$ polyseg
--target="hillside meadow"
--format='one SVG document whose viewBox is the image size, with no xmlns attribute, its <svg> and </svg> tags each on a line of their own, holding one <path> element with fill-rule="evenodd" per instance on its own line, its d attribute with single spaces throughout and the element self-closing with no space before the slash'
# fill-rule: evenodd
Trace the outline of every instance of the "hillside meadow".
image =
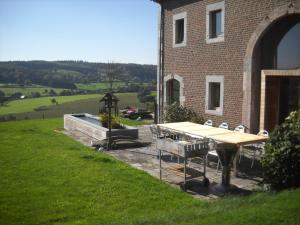
<svg viewBox="0 0 300 225">
<path fill-rule="evenodd" d="M 95 94 L 91 95 L 67 96 L 54 97 L 58 101 L 58 105 L 50 103 L 53 97 L 46 97 L 41 98 L 20 100 L 14 101 L 9 104 L 5 106 L 0 106 L 0 115 L 13 115 L 17 120 L 23 119 L 44 118 L 63 117 L 64 114 L 71 113 L 88 113 L 96 115 L 99 113 L 100 104 L 99 100 L 101 99 L 103 95 Z M 119 104 L 118 102 L 119 109 L 129 106 L 144 108 L 145 104 L 139 102 L 138 98 L 136 93 L 120 93 L 115 95 L 120 99 Z M 46 106 L 44 110 L 38 111 L 33 110 L 36 108 L 42 107 Z"/>
<path fill-rule="evenodd" d="M 58 131 L 62 129 L 63 123 L 61 119 L 33 120 L 6 122 L 0 123 L 0 224 L 11 225 L 20 224 L 27 225 L 46 224 L 72 224 L 139 225 L 143 224 L 184 225 L 236 225 L 240 224 L 247 225 L 251 224 L 260 225 L 296 225 L 300 220 L 300 190 L 290 190 L 279 193 L 256 193 L 249 196 L 229 196 L 223 199 L 207 201 L 195 199 L 190 195 L 122 162 L 117 160 L 106 154 L 86 147 Z"/>
<path fill-rule="evenodd" d="M 54 104 L 51 101 L 54 97 L 58 103 L 61 104 L 78 100 L 82 100 L 87 99 L 99 97 L 99 95 L 97 94 L 92 94 L 90 95 L 84 95 L 64 96 L 44 97 L 37 98 L 25 99 L 16 100 L 8 102 L 5 106 L 0 106 L 0 115 L 11 114 L 21 113 L 34 111 L 34 109 L 42 106 L 49 106 Z"/>
<path fill-rule="evenodd" d="M 99 90 L 106 89 L 110 88 L 110 84 L 107 82 L 101 82 L 97 83 L 90 83 L 86 84 L 78 83 L 75 84 L 78 89 L 85 90 Z M 123 87 L 127 85 L 126 84 L 125 82 L 113 82 L 113 88 Z"/>
<path fill-rule="evenodd" d="M 6 85 L 2 84 L 1 86 L 0 84 L 0 91 L 3 91 L 5 94 L 5 96 L 10 96 L 15 93 L 22 93 L 22 95 L 29 96 L 33 93 L 40 93 L 41 96 L 46 95 L 50 92 L 51 89 L 57 93 L 61 93 L 60 92 L 65 89 L 57 88 L 55 88 L 43 86 L 36 85 L 28 86 L 21 87 L 16 85 Z"/>
</svg>

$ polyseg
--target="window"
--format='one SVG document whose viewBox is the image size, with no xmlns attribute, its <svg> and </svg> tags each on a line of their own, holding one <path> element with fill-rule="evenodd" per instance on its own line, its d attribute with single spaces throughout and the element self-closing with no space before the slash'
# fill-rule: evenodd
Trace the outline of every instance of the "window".
<svg viewBox="0 0 300 225">
<path fill-rule="evenodd" d="M 206 79 L 206 103 L 205 112 L 209 114 L 218 115 L 222 115 L 223 113 L 223 103 L 224 77 L 222 76 L 207 76 Z"/>
<path fill-rule="evenodd" d="M 182 47 L 186 45 L 186 27 L 187 21 L 186 16 L 186 12 L 182 12 L 184 13 L 177 14 L 173 16 L 173 47 Z"/>
<path fill-rule="evenodd" d="M 210 12 L 211 28 L 210 34 L 210 38 L 215 38 L 221 35 L 222 35 L 221 22 L 221 16 L 222 12 L 221 10 L 217 10 L 217 11 Z"/>
<path fill-rule="evenodd" d="M 176 26 L 175 29 L 176 29 L 175 34 L 175 44 L 178 44 L 183 43 L 184 39 L 184 19 L 178 19 L 180 20 L 176 20 L 175 25 Z"/>
<path fill-rule="evenodd" d="M 180 83 L 176 79 L 172 79 L 168 81 L 167 82 L 167 103 L 168 105 L 172 104 L 176 102 L 179 103 L 180 101 Z"/>
<path fill-rule="evenodd" d="M 207 32 L 206 39 L 207 43 L 212 43 L 224 41 L 224 17 L 225 11 L 224 2 L 220 2 L 218 3 L 212 4 L 207 6 L 206 12 L 207 16 L 206 17 L 206 34 Z"/>
<path fill-rule="evenodd" d="M 216 82 L 210 82 L 209 85 L 209 91 L 208 108 L 210 110 L 216 110 L 220 108 L 220 83 Z"/>
</svg>

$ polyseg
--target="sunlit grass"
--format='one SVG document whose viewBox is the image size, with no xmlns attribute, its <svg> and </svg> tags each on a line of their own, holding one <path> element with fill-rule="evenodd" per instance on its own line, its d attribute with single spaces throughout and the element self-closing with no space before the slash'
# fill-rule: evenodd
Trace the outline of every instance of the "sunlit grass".
<svg viewBox="0 0 300 225">
<path fill-rule="evenodd" d="M 97 152 L 80 144 L 60 132 L 62 125 L 62 119 L 50 119 L 48 120 L 34 120 L 0 123 L 0 224 L 6 225 L 17 224 L 98 224 L 161 224 L 165 225 L 192 224 L 226 224 L 231 225 L 243 224 L 267 225 L 282 224 L 295 225 L 300 221 L 300 190 L 287 191 L 276 194 L 259 193 L 246 197 L 228 197 L 224 199 L 209 201 L 198 200 L 183 192 L 141 171 L 135 169 L 103 153 Z"/>
<path fill-rule="evenodd" d="M 17 113 L 30 112 L 34 110 L 35 108 L 43 106 L 49 106 L 54 104 L 51 101 L 54 97 L 58 103 L 61 104 L 68 102 L 93 98 L 99 97 L 101 95 L 97 94 L 92 94 L 90 95 L 84 95 L 64 96 L 44 97 L 29 99 L 24 99 L 16 100 L 8 102 L 5 106 L 0 106 L 0 115 L 11 114 Z"/>
</svg>

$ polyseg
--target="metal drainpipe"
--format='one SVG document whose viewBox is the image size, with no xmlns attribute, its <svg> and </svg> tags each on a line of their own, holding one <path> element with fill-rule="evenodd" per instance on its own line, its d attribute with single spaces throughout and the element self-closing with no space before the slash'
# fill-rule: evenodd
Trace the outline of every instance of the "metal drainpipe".
<svg viewBox="0 0 300 225">
<path fill-rule="evenodd" d="M 158 56 L 157 61 L 157 87 L 156 104 L 156 123 L 160 123 L 160 77 L 161 51 L 161 4 L 159 4 L 158 9 L 157 19 L 158 21 L 157 26 L 158 42 L 157 47 L 158 51 L 157 52 Z"/>
<path fill-rule="evenodd" d="M 163 122 L 164 104 L 164 81 L 163 77 L 164 73 L 164 21 L 164 10 L 163 3 L 161 3 L 161 9 L 160 28 L 160 77 L 159 75 L 160 81 L 160 93 L 159 100 L 160 98 L 159 113 L 159 122 L 161 123 Z"/>
</svg>

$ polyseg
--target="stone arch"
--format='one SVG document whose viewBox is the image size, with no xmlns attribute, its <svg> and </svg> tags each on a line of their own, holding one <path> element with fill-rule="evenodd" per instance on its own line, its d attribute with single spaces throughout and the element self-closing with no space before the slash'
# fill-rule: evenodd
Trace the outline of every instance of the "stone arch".
<svg viewBox="0 0 300 225">
<path fill-rule="evenodd" d="M 246 53 L 244 58 L 243 79 L 243 94 L 242 117 L 242 123 L 246 126 L 250 128 L 250 131 L 253 131 L 254 124 L 255 122 L 251 116 L 252 114 L 256 113 L 254 110 L 253 91 L 252 93 L 253 87 L 253 74 L 256 66 L 255 63 L 255 59 L 253 58 L 254 52 L 258 42 L 264 35 L 267 30 L 277 21 L 287 16 L 292 15 L 300 14 L 300 2 L 294 3 L 291 2 L 287 4 L 277 8 L 271 12 L 268 16 L 266 16 L 263 20 L 257 27 L 255 31 L 253 32 L 247 45 Z"/>
<path fill-rule="evenodd" d="M 184 105 L 185 100 L 184 91 L 184 86 L 183 77 L 180 76 L 176 74 L 172 75 L 174 74 L 170 74 L 164 77 L 164 105 L 167 105 L 167 82 L 173 79 L 177 80 L 178 81 L 180 85 L 179 92 L 179 101 L 181 105 Z"/>
</svg>

